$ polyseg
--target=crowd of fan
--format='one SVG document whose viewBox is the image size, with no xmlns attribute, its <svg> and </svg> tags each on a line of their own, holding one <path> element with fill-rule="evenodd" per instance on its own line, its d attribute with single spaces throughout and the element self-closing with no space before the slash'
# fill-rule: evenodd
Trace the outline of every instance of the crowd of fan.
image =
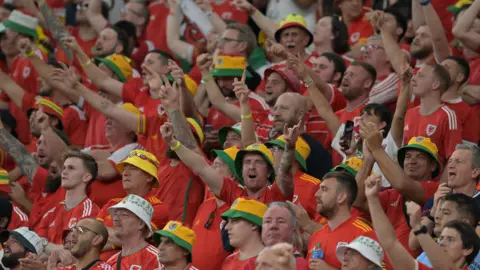
<svg viewBox="0 0 480 270">
<path fill-rule="evenodd" d="M 370 270 L 375 269 L 480 269 L 480 147 L 480 0 L 204 0 L 124 0 L 120 20 L 112 25 L 109 20 L 109 6 L 101 0 L 13 0 L 0 5 L 0 269 L 38 270 L 43 269 L 215 270 L 264 269 Z"/>
</svg>

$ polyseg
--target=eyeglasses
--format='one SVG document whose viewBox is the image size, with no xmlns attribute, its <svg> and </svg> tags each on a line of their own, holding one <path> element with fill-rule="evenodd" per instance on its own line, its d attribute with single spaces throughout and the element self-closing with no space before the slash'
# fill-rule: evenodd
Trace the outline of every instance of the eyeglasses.
<svg viewBox="0 0 480 270">
<path fill-rule="evenodd" d="M 230 42 L 241 42 L 241 40 L 233 39 L 225 37 L 222 37 L 218 39 L 218 43 L 221 44 L 222 44 Z"/>
<path fill-rule="evenodd" d="M 89 3 L 79 3 L 81 4 L 77 4 L 76 7 L 78 9 L 85 9 L 89 7 Z"/>
<path fill-rule="evenodd" d="M 366 52 L 372 50 L 380 49 L 384 49 L 383 47 L 378 45 L 372 44 L 368 45 L 365 45 L 361 47 L 361 52 Z"/>
<path fill-rule="evenodd" d="M 71 230 L 73 232 L 80 232 L 78 233 L 83 234 L 88 231 L 93 233 L 97 235 L 99 235 L 98 233 L 88 228 L 80 226 L 74 226 L 76 227 L 72 227 Z"/>
<path fill-rule="evenodd" d="M 137 152 L 132 152 L 134 153 L 129 153 L 128 157 L 133 157 L 135 156 L 147 161 L 154 165 L 156 167 L 158 167 L 158 162 L 153 160 L 149 158 L 145 155 Z"/>
<path fill-rule="evenodd" d="M 138 12 L 134 10 L 124 7 L 122 8 L 121 8 L 120 12 L 126 14 L 132 14 L 139 17 L 144 17 L 144 14 L 140 12 Z"/>
</svg>

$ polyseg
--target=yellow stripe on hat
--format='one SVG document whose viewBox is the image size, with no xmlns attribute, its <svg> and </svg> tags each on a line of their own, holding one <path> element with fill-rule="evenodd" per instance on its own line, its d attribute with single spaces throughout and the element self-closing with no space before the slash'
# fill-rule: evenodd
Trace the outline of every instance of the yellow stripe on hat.
<svg viewBox="0 0 480 270">
<path fill-rule="evenodd" d="M 203 143 L 204 139 L 204 135 L 202 127 L 199 124 L 195 119 L 191 118 L 187 118 L 188 123 L 193 127 L 198 137 L 199 137 L 200 143 Z"/>
<path fill-rule="evenodd" d="M 216 57 L 215 62 L 214 68 L 217 69 L 238 69 L 245 70 L 247 66 L 245 57 L 241 56 L 234 56 L 220 55 Z"/>
<path fill-rule="evenodd" d="M 231 210 L 235 210 L 250 214 L 251 214 L 258 217 L 263 219 L 263 217 L 267 209 L 266 205 L 258 201 L 254 200 L 247 200 L 242 198 L 238 198 L 232 205 L 230 209 Z"/>
<path fill-rule="evenodd" d="M 185 74 L 184 77 L 185 83 L 187 88 L 193 96 L 195 96 L 198 88 L 198 85 L 189 75 Z"/>
<path fill-rule="evenodd" d="M 49 100 L 42 98 L 39 99 L 35 102 L 38 104 L 40 104 L 46 106 L 50 108 L 60 115 L 63 116 L 63 109 L 62 109 L 53 102 Z"/>
</svg>

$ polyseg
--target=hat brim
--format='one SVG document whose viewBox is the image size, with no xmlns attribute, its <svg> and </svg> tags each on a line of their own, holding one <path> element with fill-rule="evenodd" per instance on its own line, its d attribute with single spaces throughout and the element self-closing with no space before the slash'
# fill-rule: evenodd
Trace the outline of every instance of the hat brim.
<svg viewBox="0 0 480 270">
<path fill-rule="evenodd" d="M 222 69 L 214 68 L 211 73 L 213 77 L 241 77 L 243 74 L 244 70 L 242 69 Z M 253 77 L 253 76 L 247 69 L 246 71 L 246 77 L 249 78 Z"/>
<path fill-rule="evenodd" d="M 275 35 L 275 40 L 280 43 L 280 40 L 281 34 L 284 30 L 292 27 L 296 27 L 300 28 L 305 31 L 308 35 L 309 37 L 309 41 L 306 47 L 310 46 L 313 41 L 314 36 L 313 35 L 309 30 L 302 25 L 298 23 L 292 22 L 294 23 L 290 23 L 286 24 L 282 27 L 277 30 L 274 35 Z"/>
<path fill-rule="evenodd" d="M 376 260 L 364 252 L 359 248 L 351 244 L 347 244 L 349 245 L 342 245 L 337 247 L 336 252 L 336 256 L 339 261 L 342 262 L 344 257 L 345 252 L 347 249 L 348 248 L 357 251 L 361 256 L 365 258 L 369 261 L 380 267 L 382 267 L 382 262 L 377 260 Z"/>
<path fill-rule="evenodd" d="M 233 131 L 237 133 L 239 135 L 241 135 L 241 132 L 238 131 L 230 126 L 223 126 L 225 127 L 221 127 L 218 132 L 219 140 L 222 148 L 226 140 L 227 135 L 229 131 Z"/>
<path fill-rule="evenodd" d="M 307 169 L 306 161 L 301 155 L 298 151 L 295 150 L 295 156 L 296 160 L 301 166 L 306 173 Z M 285 147 L 285 142 L 278 140 L 271 140 L 273 141 L 266 142 L 265 145 L 270 148 L 271 147 L 275 145 L 281 147 L 283 150 Z"/>
<path fill-rule="evenodd" d="M 38 37 L 38 33 L 37 35 L 36 29 L 31 29 L 16 23 L 8 20 L 7 20 L 3 22 L 3 24 L 6 28 L 10 28 L 13 30 L 18 32 L 35 38 L 36 40 Z M 6 29 L 5 30 L 6 32 Z"/>
<path fill-rule="evenodd" d="M 23 236 L 19 233 L 15 231 L 10 231 L 6 230 L 0 233 L 0 243 L 2 243 L 2 244 L 7 241 L 10 236 L 12 236 L 16 240 L 26 249 L 30 252 L 37 254 L 37 252 L 34 246 Z"/>
<path fill-rule="evenodd" d="M 216 149 L 212 150 L 212 155 L 213 153 L 214 158 L 218 156 L 229 168 L 232 173 L 234 174 L 237 179 L 239 178 L 236 172 L 235 165 L 235 161 L 228 156 L 223 150 L 214 150 Z"/>
<path fill-rule="evenodd" d="M 122 82 L 126 82 L 126 79 L 124 75 L 120 69 L 114 62 L 109 59 L 105 58 L 95 58 L 94 60 L 97 66 L 98 65 L 101 63 L 104 63 L 110 69 L 111 69 L 120 80 Z"/>
<path fill-rule="evenodd" d="M 164 230 L 161 230 L 154 233 L 153 238 L 154 243 L 158 245 L 160 242 L 160 237 L 162 236 L 167 237 L 172 240 L 175 244 L 189 251 L 191 255 L 192 251 L 192 245 L 187 242 L 174 234 L 168 231 Z"/>
<path fill-rule="evenodd" d="M 268 179 L 270 183 L 273 183 L 276 176 L 275 171 L 273 167 L 272 161 L 270 161 L 266 154 L 258 150 L 254 149 L 243 149 L 245 150 L 240 150 L 237 154 L 235 161 L 235 170 L 240 183 L 242 186 L 246 186 L 245 185 L 242 172 L 243 158 L 245 154 L 250 153 L 254 153 L 259 154 L 266 160 L 270 167 L 272 171 L 271 175 Z"/>
<path fill-rule="evenodd" d="M 348 166 L 342 163 L 342 164 L 339 165 L 331 169 L 331 171 L 343 171 L 341 170 L 345 171 L 350 174 L 354 176 L 355 178 L 357 174 L 357 172 L 355 170 Z"/>
<path fill-rule="evenodd" d="M 134 208 L 136 207 L 126 207 L 130 204 L 124 204 L 120 205 L 120 203 L 116 203 L 118 204 L 112 206 L 107 209 L 110 215 L 113 216 L 112 214 L 112 210 L 117 209 L 125 209 L 130 211 L 141 220 L 146 224 L 149 229 L 150 234 L 146 237 L 149 238 L 155 233 L 153 228 L 151 224 L 149 222 L 138 215 L 136 210 L 139 210 Z"/>
<path fill-rule="evenodd" d="M 133 165 L 134 166 L 140 169 L 151 176 L 156 180 L 153 186 L 154 187 L 159 187 L 158 176 L 158 168 L 157 168 L 152 164 L 149 163 L 151 162 L 146 161 L 134 156 L 135 157 L 130 157 L 121 162 L 120 161 L 117 165 L 117 170 L 121 173 L 123 173 L 125 164 Z M 144 164 L 147 163 L 150 168 L 148 170 L 144 169 L 142 165 Z"/>
<path fill-rule="evenodd" d="M 404 168 L 404 164 L 405 156 L 407 150 L 419 150 L 426 153 L 434 160 L 436 164 L 436 168 L 432 173 L 432 178 L 434 178 L 439 175 L 440 171 L 441 165 L 437 157 L 426 148 L 420 145 L 413 144 L 411 145 L 407 145 L 400 148 L 397 153 L 397 159 L 399 164 L 402 169 Z"/>
<path fill-rule="evenodd" d="M 243 212 L 238 210 L 230 209 L 223 213 L 221 216 L 223 219 L 228 220 L 228 218 L 241 218 L 246 220 L 256 225 L 261 226 L 262 226 L 263 220 L 263 218 L 253 215 L 249 213 Z"/>
</svg>

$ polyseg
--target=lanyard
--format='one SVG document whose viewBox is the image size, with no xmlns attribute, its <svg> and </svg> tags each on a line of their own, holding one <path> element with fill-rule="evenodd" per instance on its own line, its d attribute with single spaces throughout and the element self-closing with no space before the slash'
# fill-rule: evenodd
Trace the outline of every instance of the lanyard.
<svg viewBox="0 0 480 270">
<path fill-rule="evenodd" d="M 91 263 L 86 266 L 87 267 L 82 268 L 82 270 L 88 270 L 96 264 L 102 260 L 97 259 L 97 260 L 92 261 Z"/>
</svg>

